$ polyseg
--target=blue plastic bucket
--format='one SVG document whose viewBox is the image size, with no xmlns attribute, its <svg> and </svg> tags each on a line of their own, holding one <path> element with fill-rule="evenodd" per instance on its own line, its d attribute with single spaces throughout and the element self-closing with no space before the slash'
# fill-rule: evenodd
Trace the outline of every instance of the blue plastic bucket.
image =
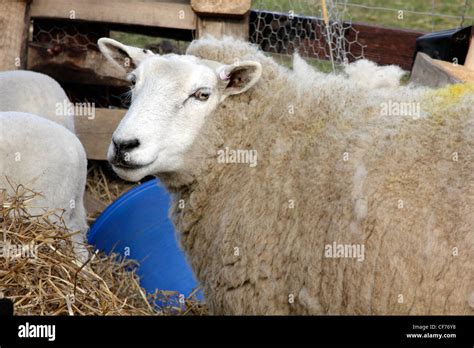
<svg viewBox="0 0 474 348">
<path fill-rule="evenodd" d="M 181 249 L 179 248 L 174 229 L 172 223 L 168 217 L 168 211 L 170 203 L 170 196 L 159 184 L 158 180 L 154 179 L 135 187 L 124 194 L 109 206 L 98 218 L 90 230 L 88 237 L 90 243 L 106 253 L 113 251 L 122 255 L 139 261 L 137 273 L 140 277 L 141 286 L 149 293 L 153 293 L 156 289 L 163 290 L 175 291 L 187 297 L 197 287 L 197 283 Z M 202 300 L 202 294 L 197 297 Z"/>
</svg>

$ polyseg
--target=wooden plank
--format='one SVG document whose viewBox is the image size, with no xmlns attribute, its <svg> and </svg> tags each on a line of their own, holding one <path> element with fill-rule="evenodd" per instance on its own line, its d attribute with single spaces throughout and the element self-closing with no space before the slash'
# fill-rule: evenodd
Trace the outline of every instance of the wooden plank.
<svg viewBox="0 0 474 348">
<path fill-rule="evenodd" d="M 455 77 L 451 75 L 439 65 L 434 63 L 434 60 L 430 58 L 426 53 L 418 52 L 412 71 L 410 82 L 419 85 L 431 87 L 436 88 L 449 84 L 457 83 L 462 82 Z"/>
<path fill-rule="evenodd" d="M 108 205 L 96 198 L 88 192 L 85 192 L 84 197 L 84 206 L 86 210 L 88 216 L 92 216 L 93 217 L 97 216 L 103 211 L 104 211 L 107 206 Z"/>
<path fill-rule="evenodd" d="M 236 16 L 241 17 L 247 14 L 251 7 L 251 0 L 231 0 L 233 1 L 225 0 L 191 0 L 191 6 L 194 11 L 200 16 L 207 16 L 230 17 Z"/>
<path fill-rule="evenodd" d="M 29 23 L 30 23 L 29 16 L 29 0 L 0 0 L 0 58 L 0 71 L 22 69 L 26 68 L 26 45 L 28 37 Z"/>
<path fill-rule="evenodd" d="M 466 82 L 474 83 L 474 70 L 470 70 L 465 66 L 449 62 L 436 59 L 433 59 L 426 54 L 421 52 L 418 52 L 412 72 L 410 82 L 420 85 L 428 86 L 434 88 L 441 87 L 447 84 L 461 83 Z"/>
<path fill-rule="evenodd" d="M 130 84 L 125 79 L 125 74 L 120 70 L 108 62 L 102 53 L 91 49 L 80 51 L 72 49 L 65 45 L 49 45 L 37 43 L 29 43 L 28 65 L 28 69 L 49 75 L 59 81 L 99 85 L 118 86 L 127 86 Z"/>
<path fill-rule="evenodd" d="M 445 71 L 454 79 L 458 80 L 462 82 L 474 82 L 474 70 L 471 70 L 462 65 L 456 64 L 449 62 L 433 59 L 433 63 Z"/>
<path fill-rule="evenodd" d="M 351 30 L 347 32 L 347 38 L 349 42 L 357 40 L 358 43 L 365 46 L 363 52 L 365 58 L 382 65 L 394 64 L 399 66 L 406 70 L 410 70 L 413 64 L 414 54 L 416 46 L 416 39 L 425 33 L 418 31 L 386 28 L 358 23 L 353 23 L 352 26 L 355 31 Z M 360 52 L 360 45 L 351 45 L 351 53 L 357 56 Z"/>
<path fill-rule="evenodd" d="M 224 36 L 230 36 L 244 40 L 248 40 L 249 34 L 248 15 L 246 15 L 241 19 L 236 19 L 208 18 L 198 17 L 197 33 L 197 37 L 199 38 L 207 34 L 211 35 L 217 38 L 221 38 Z"/>
<path fill-rule="evenodd" d="M 95 108 L 95 117 L 92 119 L 85 116 L 76 116 L 75 123 L 76 133 L 85 148 L 88 159 L 101 160 L 107 160 L 107 151 L 114 131 L 125 114 L 127 110 L 123 109 L 113 109 Z"/>
<path fill-rule="evenodd" d="M 128 0 L 110 0 L 106 1 L 88 0 L 34 0 L 31 6 L 31 17 L 71 19 L 77 20 L 136 25 L 162 27 L 195 30 L 196 26 L 196 15 L 193 11 L 190 4 L 168 1 L 170 2 L 154 2 L 139 0 L 130 1 Z"/>
</svg>

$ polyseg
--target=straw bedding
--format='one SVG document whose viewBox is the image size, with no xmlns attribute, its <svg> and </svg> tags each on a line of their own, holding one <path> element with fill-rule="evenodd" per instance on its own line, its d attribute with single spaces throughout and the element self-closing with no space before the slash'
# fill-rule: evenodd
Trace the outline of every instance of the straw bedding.
<svg viewBox="0 0 474 348">
<path fill-rule="evenodd" d="M 15 315 L 199 315 L 207 313 L 204 305 L 196 301 L 193 295 L 180 304 L 176 293 L 160 291 L 148 296 L 140 286 L 136 272 L 137 262 L 122 258 L 115 254 L 107 255 L 89 248 L 91 258 L 84 264 L 76 260 L 70 238 L 71 233 L 63 223 L 52 223 L 49 218 L 53 214 L 61 217 L 61 211 L 45 211 L 43 215 L 35 216 L 29 215 L 25 208 L 30 200 L 38 194 L 20 185 L 13 196 L 3 197 L 3 206 L 0 216 L 0 297 L 10 298 L 14 303 Z M 106 170 L 99 165 L 94 165 L 90 168 L 87 192 L 106 205 L 130 188 L 129 184 L 107 175 Z M 172 304 L 165 308 L 157 308 L 153 303 L 164 299 L 171 300 Z"/>
</svg>

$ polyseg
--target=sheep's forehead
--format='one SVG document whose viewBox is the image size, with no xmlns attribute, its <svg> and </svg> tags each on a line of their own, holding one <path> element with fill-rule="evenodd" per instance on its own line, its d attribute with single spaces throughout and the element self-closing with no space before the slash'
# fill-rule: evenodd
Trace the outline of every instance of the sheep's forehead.
<svg viewBox="0 0 474 348">
<path fill-rule="evenodd" d="M 198 58 L 193 56 L 179 55 L 171 55 L 150 57 L 143 62 L 139 67 L 146 78 L 152 77 L 158 80 L 172 79 L 174 82 L 189 83 L 194 82 L 211 83 L 215 82 L 216 78 L 215 72 Z"/>
</svg>

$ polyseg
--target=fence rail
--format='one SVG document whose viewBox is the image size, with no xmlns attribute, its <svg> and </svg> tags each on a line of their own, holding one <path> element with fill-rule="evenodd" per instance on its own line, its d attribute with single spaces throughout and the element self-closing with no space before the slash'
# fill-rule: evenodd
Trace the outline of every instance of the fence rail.
<svg viewBox="0 0 474 348">
<path fill-rule="evenodd" d="M 65 87 L 71 85 L 71 91 L 92 88 L 123 88 L 125 84 L 120 73 L 110 67 L 98 50 L 95 42 L 98 37 L 109 36 L 112 30 L 159 35 L 187 40 L 209 33 L 216 36 L 231 35 L 242 37 L 260 46 L 262 50 L 273 53 L 290 54 L 298 50 L 304 56 L 321 59 L 329 59 L 328 51 L 335 42 L 329 42 L 323 31 L 324 25 L 322 19 L 316 16 L 294 15 L 287 13 L 250 9 L 250 0 L 234 0 L 228 3 L 228 8 L 220 7 L 221 1 L 213 0 L 177 0 L 173 1 L 119 0 L 98 1 L 93 0 L 0 0 L 0 31 L 5 34 L 0 38 L 0 71 L 24 68 L 48 74 L 60 81 Z M 409 70 L 412 64 L 416 38 L 424 33 L 420 31 L 387 28 L 360 23 L 341 22 L 340 27 L 350 61 L 362 56 L 381 64 L 396 64 Z M 98 108 L 96 120 L 78 119 L 77 131 L 90 159 L 105 159 L 107 147 L 113 130 L 125 112 L 120 104 L 118 109 Z M 32 40 L 28 41 L 31 20 L 34 24 Z M 65 30 L 57 31 L 57 26 L 64 26 Z M 394 10 L 386 7 L 379 10 Z M 88 39 L 79 40 L 75 36 Z M 464 20 L 472 18 L 465 15 Z"/>
<path fill-rule="evenodd" d="M 308 57 L 320 59 L 328 59 L 328 44 L 325 36 L 321 30 L 324 26 L 321 18 L 305 16 L 291 16 L 286 13 L 277 13 L 269 11 L 252 10 L 250 16 L 250 41 L 260 46 L 262 50 L 273 53 L 281 53 L 291 54 L 296 51 Z M 411 68 L 413 62 L 416 38 L 424 34 L 420 31 L 386 28 L 360 23 L 348 23 L 342 24 L 353 29 L 344 31 L 349 47 L 347 47 L 349 60 L 362 56 L 381 64 L 396 64 L 407 70 Z"/>
</svg>

